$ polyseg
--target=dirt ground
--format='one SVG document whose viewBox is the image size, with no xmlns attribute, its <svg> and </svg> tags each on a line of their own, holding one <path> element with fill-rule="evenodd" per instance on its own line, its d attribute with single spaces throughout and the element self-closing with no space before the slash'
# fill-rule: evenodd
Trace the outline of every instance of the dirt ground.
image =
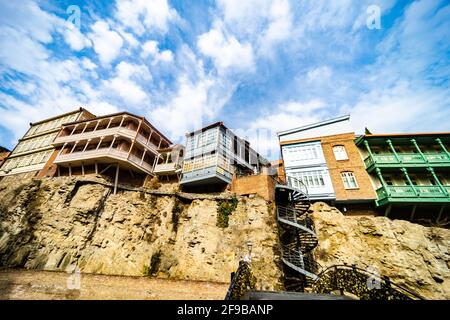
<svg viewBox="0 0 450 320">
<path fill-rule="evenodd" d="M 7 270 L 0 270 L 0 300 L 62 300 L 66 299 L 99 300 L 126 300 L 130 299 L 137 300 L 182 300 L 186 299 L 201 300 L 208 300 L 212 299 L 223 300 L 229 284 L 208 282 L 177 280 L 155 279 L 155 278 L 99 275 L 41 271 L 29 270 Z"/>
</svg>

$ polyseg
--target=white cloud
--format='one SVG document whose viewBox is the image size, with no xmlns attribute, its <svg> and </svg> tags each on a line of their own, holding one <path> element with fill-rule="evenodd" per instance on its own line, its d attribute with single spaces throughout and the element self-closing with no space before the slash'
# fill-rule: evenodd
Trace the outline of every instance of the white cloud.
<svg viewBox="0 0 450 320">
<path fill-rule="evenodd" d="M 116 95 L 121 97 L 126 104 L 137 107 L 139 104 L 143 104 L 148 98 L 146 93 L 139 84 L 136 83 L 135 79 L 141 79 L 150 80 L 151 76 L 147 68 L 143 66 L 133 64 L 123 61 L 121 61 L 116 67 L 116 74 L 114 78 L 104 81 L 104 85 L 109 91 L 111 95 Z"/>
<path fill-rule="evenodd" d="M 119 54 L 123 44 L 123 40 L 121 36 L 116 32 L 110 29 L 110 27 L 106 21 L 100 20 L 95 23 L 91 28 L 93 32 L 89 35 L 93 43 L 95 52 L 97 53 L 100 61 L 103 65 L 107 65 L 115 59 L 116 59 Z"/>
<path fill-rule="evenodd" d="M 173 21 L 177 21 L 179 17 L 175 9 L 170 6 L 167 0 L 116 0 L 116 18 L 125 26 L 132 29 L 137 35 L 143 35 L 145 31 L 151 32 L 156 31 L 166 33 L 168 30 L 169 23 Z"/>
<path fill-rule="evenodd" d="M 229 69 L 244 70 L 251 70 L 254 66 L 254 60 L 252 46 L 248 43 L 241 44 L 233 35 L 227 35 L 221 30 L 220 25 L 216 25 L 216 27 L 198 37 L 197 45 L 201 53 L 210 58 L 213 59 L 215 65 L 219 72 Z"/>
<path fill-rule="evenodd" d="M 141 57 L 144 59 L 148 58 L 150 55 L 152 58 L 152 65 L 154 65 L 158 63 L 159 62 L 172 62 L 174 57 L 172 51 L 168 50 L 166 50 L 160 51 L 158 47 L 158 42 L 153 40 L 151 40 L 146 42 L 142 45 Z"/>
<path fill-rule="evenodd" d="M 332 74 L 332 70 L 330 67 L 326 66 L 322 66 L 308 71 L 307 76 L 307 80 L 310 82 L 321 82 L 329 80 Z"/>
</svg>

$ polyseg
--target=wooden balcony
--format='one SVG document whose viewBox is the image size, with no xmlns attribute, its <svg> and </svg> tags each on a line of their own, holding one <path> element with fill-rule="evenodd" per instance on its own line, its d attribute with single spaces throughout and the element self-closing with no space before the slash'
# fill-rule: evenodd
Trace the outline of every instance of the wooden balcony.
<svg viewBox="0 0 450 320">
<path fill-rule="evenodd" d="M 69 143 L 79 141 L 83 141 L 103 137 L 117 135 L 130 139 L 134 139 L 136 136 L 136 131 L 128 129 L 124 127 L 116 127 L 112 128 L 98 130 L 87 132 L 64 136 L 56 137 L 53 143 L 54 146 L 62 145 L 65 143 Z M 158 154 L 157 146 L 140 134 L 138 134 L 136 140 L 138 143 L 154 154 Z"/>
<path fill-rule="evenodd" d="M 148 174 L 151 174 L 153 170 L 152 166 L 141 159 L 132 154 L 128 154 L 128 151 L 124 151 L 111 148 L 100 148 L 102 149 L 83 151 L 70 153 L 66 154 L 62 154 L 57 156 L 54 162 L 56 164 L 75 164 L 91 160 L 96 160 L 100 162 L 104 161 L 105 162 L 118 161 L 122 164 L 124 164 L 127 166 L 132 166 L 140 171 L 143 171 Z"/>
<path fill-rule="evenodd" d="M 398 153 L 397 156 L 393 153 L 375 154 L 372 156 L 367 157 L 364 161 L 367 169 L 370 172 L 377 167 L 384 168 L 397 168 L 404 167 L 408 168 L 415 167 L 450 167 L 450 158 L 447 154 L 442 152 L 443 153 L 424 153 L 422 157 L 422 155 L 418 153 Z"/>
<path fill-rule="evenodd" d="M 382 187 L 377 190 L 377 205 L 381 206 L 390 203 L 435 203 L 450 202 L 450 185 L 443 186 L 443 187 L 431 185 L 429 186 L 390 186 Z"/>
</svg>

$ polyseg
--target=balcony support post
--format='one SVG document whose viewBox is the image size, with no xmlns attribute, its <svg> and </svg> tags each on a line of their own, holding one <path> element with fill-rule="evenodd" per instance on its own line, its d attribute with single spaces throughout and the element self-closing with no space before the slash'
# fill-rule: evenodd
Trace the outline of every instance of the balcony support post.
<svg viewBox="0 0 450 320">
<path fill-rule="evenodd" d="M 60 167 L 58 164 L 57 167 L 58 177 L 62 176 L 61 175 L 60 171 Z"/>
<path fill-rule="evenodd" d="M 410 187 L 412 188 L 414 193 L 416 196 L 420 196 L 411 179 L 408 173 L 406 168 L 401 168 L 400 170 L 402 171 L 406 178 Z"/>
<path fill-rule="evenodd" d="M 101 121 L 102 120 L 98 120 L 96 125 L 93 131 L 95 132 L 97 129 Z"/>
<path fill-rule="evenodd" d="M 76 141 L 73 147 L 74 148 L 72 148 L 70 153 L 74 153 L 73 152 L 78 144 L 79 142 L 80 141 Z"/>
<path fill-rule="evenodd" d="M 132 142 L 128 152 L 127 158 L 128 160 L 131 154 L 131 152 L 135 144 L 141 128 L 143 121 L 143 119 L 142 118 L 139 122 L 138 128 L 137 128 L 135 137 L 134 138 Z"/>
<path fill-rule="evenodd" d="M 446 205 L 445 204 L 441 205 L 441 207 L 439 213 L 437 217 L 436 222 L 439 222 L 440 221 Z"/>
<path fill-rule="evenodd" d="M 114 195 L 116 195 L 117 191 L 118 182 L 119 174 L 119 169 L 120 171 L 119 167 L 120 167 L 119 163 L 117 163 L 116 170 L 115 178 L 114 189 Z"/>
<path fill-rule="evenodd" d="M 436 138 L 436 140 L 435 140 L 440 146 L 449 159 L 450 159 L 450 153 L 445 146 L 440 138 Z"/>
<path fill-rule="evenodd" d="M 417 204 L 414 204 L 412 210 L 410 218 L 410 221 L 413 221 L 415 213 L 417 208 Z"/>
<path fill-rule="evenodd" d="M 86 175 L 85 174 L 84 168 L 84 164 L 82 161 L 81 165 L 82 171 L 82 176 Z"/>
<path fill-rule="evenodd" d="M 72 177 L 72 173 L 71 166 L 69 163 L 69 177 Z"/>
<path fill-rule="evenodd" d="M 391 140 L 389 139 L 386 140 L 386 141 L 394 155 L 398 163 L 401 163 L 401 161 L 393 145 Z"/>
<path fill-rule="evenodd" d="M 81 133 L 81 134 L 84 133 L 87 128 L 87 127 L 89 124 L 89 122 L 86 122 L 86 124 Z"/>
<path fill-rule="evenodd" d="M 113 117 L 111 117 L 106 128 L 106 129 L 110 129 L 109 128 L 113 119 Z"/>
<path fill-rule="evenodd" d="M 142 166 L 144 160 L 147 150 L 148 149 L 144 149 L 144 150 L 141 160 L 140 165 Z"/>
<path fill-rule="evenodd" d="M 78 126 L 78 124 L 76 124 L 70 134 L 70 136 L 72 136 L 77 128 Z"/>
<path fill-rule="evenodd" d="M 84 153 L 85 151 L 86 150 L 88 146 L 91 141 L 91 139 L 88 139 L 86 144 L 83 150 Z"/>
<path fill-rule="evenodd" d="M 61 155 L 63 151 L 67 144 L 68 143 L 64 143 L 63 146 L 59 152 L 58 155 L 59 157 Z"/>
<path fill-rule="evenodd" d="M 101 145 L 101 144 L 103 141 L 104 137 L 100 137 L 99 142 L 96 148 L 97 151 L 100 147 Z"/>
<path fill-rule="evenodd" d="M 371 158 L 372 156 L 373 158 L 373 154 L 368 141 L 366 140 L 365 139 L 364 144 Z"/>
<path fill-rule="evenodd" d="M 109 148 L 109 152 L 111 150 L 114 144 L 117 137 L 117 135 L 114 135 L 113 139 Z"/>
<path fill-rule="evenodd" d="M 385 217 L 388 217 L 390 213 L 392 208 L 392 204 L 389 204 L 386 209 L 385 212 Z"/>
<path fill-rule="evenodd" d="M 98 174 L 98 164 L 96 160 L 94 164 L 95 168 L 95 174 Z"/>
<path fill-rule="evenodd" d="M 421 156 L 424 161 L 424 162 L 428 162 L 427 158 L 425 156 L 417 143 L 418 142 L 414 139 L 409 140 L 411 141 L 414 146 Z"/>
<path fill-rule="evenodd" d="M 152 135 L 154 131 L 152 130 L 151 130 L 147 141 L 147 145 L 149 145 Z"/>
<path fill-rule="evenodd" d="M 433 178 L 438 185 L 444 195 L 449 196 L 449 194 L 447 190 L 446 190 L 437 176 L 433 168 L 430 167 L 426 169 L 431 173 L 431 174 Z"/>
<path fill-rule="evenodd" d="M 390 195 L 390 192 L 388 188 L 387 189 L 387 185 L 383 177 L 380 169 L 379 168 L 375 168 L 377 169 L 375 170 L 378 177 L 383 187 L 384 189 L 385 187 L 386 192 L 389 198 Z"/>
</svg>

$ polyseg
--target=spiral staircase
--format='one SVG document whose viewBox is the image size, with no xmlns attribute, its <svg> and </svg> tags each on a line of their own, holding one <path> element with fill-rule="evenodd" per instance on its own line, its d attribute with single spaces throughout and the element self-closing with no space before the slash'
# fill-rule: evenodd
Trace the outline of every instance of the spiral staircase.
<svg viewBox="0 0 450 320">
<path fill-rule="evenodd" d="M 312 220 L 308 215 L 308 211 L 311 205 L 306 188 L 301 181 L 289 177 L 289 185 L 278 182 L 275 187 L 275 194 L 277 217 L 279 225 L 282 256 L 282 260 L 285 266 L 286 281 L 285 285 L 287 289 L 294 291 L 305 291 L 305 287 L 310 287 L 314 281 L 318 280 L 317 274 L 318 268 L 313 258 L 312 251 L 318 244 L 317 236 L 314 229 L 314 224 Z"/>
</svg>

